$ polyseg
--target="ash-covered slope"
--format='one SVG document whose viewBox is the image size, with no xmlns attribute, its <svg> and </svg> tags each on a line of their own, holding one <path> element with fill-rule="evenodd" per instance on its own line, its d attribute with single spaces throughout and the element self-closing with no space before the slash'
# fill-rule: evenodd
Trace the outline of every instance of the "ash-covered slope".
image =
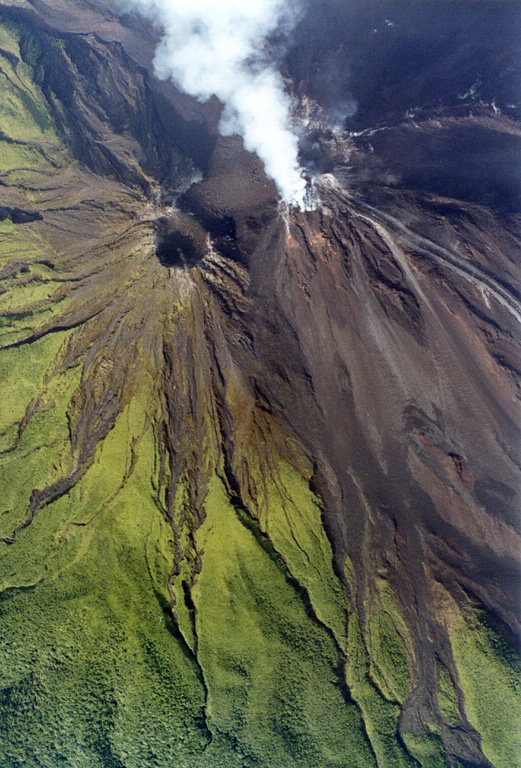
<svg viewBox="0 0 521 768">
<path fill-rule="evenodd" d="M 0 245 L 2 410 L 1 415 L 1 654 L 0 735 L 4 766 L 35 766 L 357 768 L 472 766 L 510 768 L 520 764 L 519 707 L 519 324 L 521 320 L 518 209 L 519 120 L 517 6 L 507 2 L 310 3 L 282 65 L 300 104 L 302 156 L 321 201 L 314 212 L 286 211 L 257 159 L 244 151 L 240 139 L 218 137 L 219 103 L 200 104 L 152 76 L 151 63 L 157 36 L 143 21 L 106 1 L 4 0 L 0 5 Z"/>
</svg>

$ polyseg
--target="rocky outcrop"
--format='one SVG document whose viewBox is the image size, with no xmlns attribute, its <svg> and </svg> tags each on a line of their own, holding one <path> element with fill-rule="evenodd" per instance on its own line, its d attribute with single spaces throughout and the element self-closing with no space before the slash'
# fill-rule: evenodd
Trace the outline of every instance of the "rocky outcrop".
<svg viewBox="0 0 521 768">
<path fill-rule="evenodd" d="M 284 64 L 309 120 L 302 156 L 312 170 L 319 204 L 310 212 L 282 209 L 258 159 L 245 152 L 238 137 L 217 136 L 218 104 L 200 105 L 152 76 L 150 62 L 156 36 L 134 15 L 119 16 L 112 3 L 34 2 L 1 2 L 0 80 L 4 99 L 0 160 L 0 355 L 5 407 L 1 423 L 1 603 L 4 647 L 0 731 L 5 765 L 192 766 L 506 766 L 518 765 L 520 752 L 512 722 L 517 696 L 519 621 L 519 323 L 521 319 L 515 184 L 511 164 L 520 139 L 506 65 L 496 91 L 460 98 L 474 55 L 463 39 L 476 25 L 464 3 L 453 4 L 462 22 L 425 61 L 402 29 L 411 17 L 394 3 L 370 3 L 333 17 L 328 2 L 308 8 Z M 383 92 L 381 78 L 388 58 L 409 47 L 431 86 L 429 99 L 408 81 L 410 61 Z M 412 24 L 424 49 L 435 4 L 423 3 Z M 500 42 L 484 44 L 479 67 L 494 72 Z M 510 34 L 512 6 L 494 4 L 495 23 Z M 339 126 L 334 107 L 351 99 L 359 108 Z M 335 44 L 336 35 L 358 41 L 356 69 L 349 47 Z M 448 45 L 454 52 L 454 76 L 441 77 Z M 382 93 L 382 104 L 365 103 L 360 85 L 366 77 L 368 94 Z M 393 34 L 373 58 L 373 34 Z M 508 36 L 501 53 L 508 62 L 516 42 Z M 314 52 L 308 70 L 303 50 Z"/>
</svg>

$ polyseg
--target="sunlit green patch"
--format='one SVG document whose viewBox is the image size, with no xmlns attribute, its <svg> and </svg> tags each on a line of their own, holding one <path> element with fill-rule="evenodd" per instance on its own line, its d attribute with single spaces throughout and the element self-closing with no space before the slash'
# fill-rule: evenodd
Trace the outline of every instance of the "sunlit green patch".
<svg viewBox="0 0 521 768">
<path fill-rule="evenodd" d="M 72 370 L 52 380 L 34 414 L 27 424 L 16 450 L 5 453 L 0 459 L 0 486 L 3 490 L 2 497 L 2 514 L 0 518 L 1 535 L 9 538 L 12 531 L 25 519 L 33 489 L 42 490 L 69 474 L 73 464 L 69 438 L 69 429 L 67 417 L 67 406 L 78 383 L 78 373 Z M 33 577 L 30 563 L 37 554 L 38 546 L 34 543 L 23 545 L 24 550 L 27 546 L 23 571 L 31 583 Z M 28 529 L 30 538 L 35 537 L 35 543 L 41 535 L 46 539 L 49 531 L 48 527 L 40 531 L 38 516 Z"/>
<path fill-rule="evenodd" d="M 66 161 L 67 155 L 61 140 L 56 131 L 49 105 L 41 89 L 35 80 L 33 67 L 38 60 L 42 60 L 40 45 L 35 35 L 25 26 L 4 18 L 0 20 L 0 48 L 7 53 L 0 53 L 0 154 L 0 175 L 11 185 L 18 184 L 32 186 L 41 174 L 50 174 Z"/>
<path fill-rule="evenodd" d="M 448 672 L 444 667 L 440 667 L 438 677 L 438 702 L 443 716 L 448 724 L 454 726 L 461 722 L 461 718 L 456 691 L 454 685 Z"/>
<path fill-rule="evenodd" d="M 47 159 L 41 147 L 29 146 L 23 143 L 10 143 L 4 139 L 0 133 L 0 173 L 6 173 L 12 171 L 16 171 L 17 178 L 10 177 L 8 181 L 12 184 L 20 180 L 21 173 L 21 169 L 29 169 L 32 177 L 33 170 L 43 163 L 47 164 Z"/>
<path fill-rule="evenodd" d="M 34 143 L 41 141 L 52 143 L 56 141 L 56 135 L 46 99 L 34 81 L 33 68 L 23 60 L 23 55 L 20 49 L 20 38 L 24 36 L 27 50 L 35 55 L 38 49 L 38 42 L 30 32 L 16 24 L 4 20 L 0 27 L 0 47 L 12 54 L 9 58 L 0 53 L 0 87 L 2 94 L 0 109 L 0 117 L 1 135 L 10 141 Z"/>
<path fill-rule="evenodd" d="M 48 303 L 50 298 L 56 290 L 56 285 L 50 281 L 46 281 L 41 279 L 28 279 L 24 282 L 20 281 L 16 284 L 12 285 L 8 291 L 0 297 L 0 312 L 9 315 L 9 313 L 16 314 L 27 312 L 34 314 L 38 312 L 42 303 Z"/>
<path fill-rule="evenodd" d="M 201 766 L 234 765 L 232 755 L 226 763 L 226 752 L 240 752 L 247 764 L 289 768 L 307 766 L 363 768 L 376 765 L 365 737 L 358 708 L 344 697 L 340 654 L 331 635 L 308 615 L 304 601 L 288 580 L 287 570 L 277 558 L 264 549 L 230 503 L 219 480 L 215 477 L 210 485 L 206 506 L 207 518 L 197 534 L 197 546 L 203 553 L 202 570 L 193 590 L 198 640 L 198 655 L 208 689 L 207 719 L 215 737 Z"/>
<path fill-rule="evenodd" d="M 407 627 L 398 607 L 397 599 L 389 583 L 383 579 L 378 579 L 375 583 L 375 588 L 372 600 L 368 606 L 365 636 L 369 655 L 370 676 L 386 698 L 392 701 L 403 703 L 407 695 L 409 686 L 409 676 L 407 656 L 412 657 L 412 648 Z"/>
<path fill-rule="evenodd" d="M 281 461 L 273 473 L 258 482 L 259 488 L 266 487 L 265 494 L 259 496 L 259 507 L 256 511 L 261 521 L 261 530 L 266 533 L 277 551 L 281 553 L 291 573 L 306 591 L 318 619 L 331 629 L 340 648 L 345 650 L 347 639 L 346 617 L 348 606 L 347 591 L 333 571 L 333 553 L 322 523 L 322 507 L 318 498 L 310 491 L 308 482 L 286 463 Z"/>
<path fill-rule="evenodd" d="M 444 752 L 441 740 L 434 726 L 430 735 L 416 735 L 409 733 L 404 734 L 403 738 L 406 746 L 411 755 L 417 760 L 421 768 L 447 768 L 448 764 Z M 460 768 L 459 762 L 452 761 L 451 768 Z"/>
<path fill-rule="evenodd" d="M 156 443 L 143 402 L 138 399 L 119 419 L 116 427 L 100 449 L 95 463 L 71 494 L 61 498 L 27 528 L 13 546 L 2 545 L 2 569 L 5 574 L 21 569 L 22 581 L 27 574 L 28 552 L 35 571 L 39 560 L 41 579 L 33 589 L 9 589 L 0 596 L 2 656 L 0 660 L 1 697 L 0 744 L 3 768 L 21 766 L 54 768 L 62 763 L 78 768 L 95 766 L 101 768 L 140 768 L 151 765 L 193 768 L 209 740 L 204 721 L 204 689 L 199 669 L 164 608 L 168 605 L 167 580 L 171 565 L 170 528 L 155 508 L 151 481 L 156 467 Z M 139 446 L 137 458 L 129 475 L 129 445 Z"/>
<path fill-rule="evenodd" d="M 0 235 L 11 235 L 14 230 L 15 230 L 15 226 L 12 221 L 8 219 L 4 219 L 3 221 L 0 221 Z"/>
<path fill-rule="evenodd" d="M 484 615 L 478 614 L 477 619 L 467 621 L 466 625 L 451 631 L 451 641 L 459 677 L 459 682 L 465 697 L 465 711 L 470 722 L 481 734 L 483 752 L 496 768 L 518 768 L 521 764 L 521 665 L 517 656 L 501 637 L 489 626 Z"/>
<path fill-rule="evenodd" d="M 43 258 L 46 248 L 41 242 L 36 242 L 32 234 L 32 229 L 31 225 L 20 225 L 14 224 L 10 219 L 5 219 L 0 225 L 0 264 L 3 267 L 13 259 L 19 260 L 26 259 Z M 2 286 L 5 287 L 5 277 Z"/>
<path fill-rule="evenodd" d="M 63 332 L 50 335 L 30 345 L 8 349 L 0 350 L 0 378 L 2 393 L 0 400 L 0 452 L 14 445 L 23 418 L 31 402 L 35 402 L 42 389 L 46 376 L 50 376 L 56 358 L 69 337 L 69 333 Z"/>
<path fill-rule="evenodd" d="M 348 662 L 346 668 L 346 678 L 352 696 L 359 706 L 363 714 L 364 726 L 378 764 L 378 768 L 417 768 L 417 763 L 401 745 L 398 735 L 398 719 L 400 712 L 400 707 L 386 699 L 372 681 L 369 674 L 370 660 L 362 638 L 358 618 L 353 612 L 349 620 L 348 647 Z"/>
</svg>

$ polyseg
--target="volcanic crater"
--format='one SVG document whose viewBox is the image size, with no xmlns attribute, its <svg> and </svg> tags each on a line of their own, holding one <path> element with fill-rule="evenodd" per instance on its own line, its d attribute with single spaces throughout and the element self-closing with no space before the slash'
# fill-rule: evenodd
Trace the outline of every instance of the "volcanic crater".
<svg viewBox="0 0 521 768">
<path fill-rule="evenodd" d="M 220 105 L 213 99 L 203 105 L 154 75 L 152 61 L 160 32 L 109 0 L 48 2 L 0 0 L 0 78 L 5 94 L 0 157 L 0 300 L 0 364 L 9 406 L 1 415 L 0 469 L 5 490 L 0 531 L 2 631 L 9 650 L 1 664 L 0 736 L 5 767 L 87 764 L 107 768 L 166 767 L 339 768 L 514 768 L 521 754 L 511 715 L 518 706 L 521 523 L 519 296 L 518 156 L 521 139 L 518 108 L 519 22 L 516 4 L 380 0 L 342 4 L 329 0 L 307 3 L 281 66 L 290 88 L 324 115 L 323 126 L 311 125 L 301 155 L 320 192 L 320 204 L 308 212 L 281 205 L 276 186 L 238 136 L 219 136 Z M 480 98 L 470 92 L 479 71 Z M 337 104 L 350 104 L 339 124 Z"/>
<path fill-rule="evenodd" d="M 156 251 L 157 257 L 161 264 L 167 267 L 178 268 L 193 267 L 203 259 L 209 247 L 209 236 L 201 225 L 192 217 L 178 211 L 172 214 L 159 217 L 154 224 L 154 228 L 156 235 Z"/>
</svg>

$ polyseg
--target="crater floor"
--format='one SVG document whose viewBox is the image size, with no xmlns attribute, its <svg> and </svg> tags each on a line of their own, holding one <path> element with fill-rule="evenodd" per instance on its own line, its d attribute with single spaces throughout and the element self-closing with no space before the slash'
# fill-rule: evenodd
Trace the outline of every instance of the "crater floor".
<svg viewBox="0 0 521 768">
<path fill-rule="evenodd" d="M 239 137 L 218 136 L 219 107 L 213 99 L 203 105 L 154 77 L 151 63 L 159 32 L 109 0 L 0 0 L 0 638 L 0 744 L 2 768 L 149 768 L 310 768 L 513 768 L 520 766 L 519 667 L 520 607 L 519 430 L 521 291 L 519 269 L 519 15 L 516 2 L 309 2 L 280 66 L 308 121 L 301 157 L 316 192 L 317 207 L 309 212 L 283 207 L 258 158 L 246 152 Z"/>
</svg>

